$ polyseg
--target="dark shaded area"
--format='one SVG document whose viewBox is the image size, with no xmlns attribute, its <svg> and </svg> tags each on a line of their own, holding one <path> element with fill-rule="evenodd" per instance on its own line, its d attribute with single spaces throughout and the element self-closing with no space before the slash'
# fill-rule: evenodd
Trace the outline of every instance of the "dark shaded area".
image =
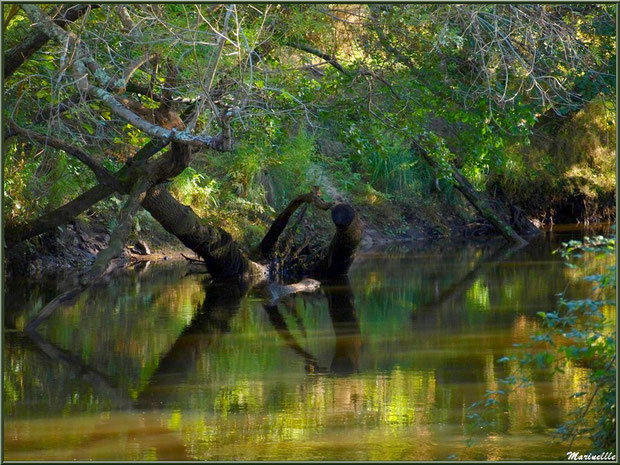
<svg viewBox="0 0 620 465">
<path fill-rule="evenodd" d="M 355 302 L 355 298 L 348 278 L 343 276 L 324 283 L 324 292 L 327 298 L 329 312 L 336 337 L 335 351 L 330 368 L 331 373 L 346 375 L 358 372 L 362 348 L 362 337 Z"/>
</svg>

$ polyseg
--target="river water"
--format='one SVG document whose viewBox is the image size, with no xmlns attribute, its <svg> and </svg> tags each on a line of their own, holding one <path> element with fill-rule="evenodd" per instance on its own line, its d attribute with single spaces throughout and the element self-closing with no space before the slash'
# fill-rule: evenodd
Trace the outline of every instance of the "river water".
<svg viewBox="0 0 620 465">
<path fill-rule="evenodd" d="M 587 371 L 570 365 L 564 374 L 536 373 L 534 384 L 503 395 L 498 409 L 491 411 L 492 428 L 479 430 L 468 417 L 471 404 L 484 398 L 485 391 L 503 389 L 501 381 L 516 368 L 512 363 L 497 363 L 501 357 L 522 353 L 519 346 L 540 328 L 536 312 L 553 310 L 559 291 L 576 298 L 590 295 L 591 284 L 578 279 L 581 273 L 564 265 L 558 255 L 551 252 L 563 241 L 583 235 L 579 230 L 559 228 L 519 250 L 502 247 L 501 243 L 400 245 L 360 254 L 346 279 L 323 283 L 320 291 L 309 296 L 298 295 L 275 306 L 266 304 L 258 293 L 232 284 L 212 285 L 204 274 L 191 273 L 188 264 L 139 266 L 82 295 L 74 304 L 57 310 L 32 336 L 21 331 L 31 317 L 67 283 L 60 280 L 9 281 L 5 296 L 4 375 L 4 458 L 8 460 L 441 460 L 519 460 L 564 459 L 568 447 L 553 440 L 551 434 L 576 404 L 568 397 L 585 386 Z"/>
</svg>

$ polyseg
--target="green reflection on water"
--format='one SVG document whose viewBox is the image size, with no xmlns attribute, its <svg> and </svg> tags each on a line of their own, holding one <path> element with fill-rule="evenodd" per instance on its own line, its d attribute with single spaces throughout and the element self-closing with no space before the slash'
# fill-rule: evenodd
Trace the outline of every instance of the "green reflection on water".
<svg viewBox="0 0 620 465">
<path fill-rule="evenodd" d="M 563 375 L 536 374 L 537 383 L 507 396 L 496 415 L 499 429 L 470 447 L 465 447 L 466 407 L 478 400 L 514 367 L 495 361 L 518 350 L 512 344 L 524 342 L 537 330 L 536 312 L 553 309 L 556 293 L 566 288 L 570 297 L 586 296 L 591 288 L 550 253 L 558 244 L 543 238 L 520 250 L 487 246 L 397 248 L 360 255 L 348 279 L 323 283 L 320 293 L 295 297 L 276 306 L 265 305 L 255 294 L 233 283 L 210 285 L 203 275 L 187 275 L 186 266 L 152 266 L 122 275 L 82 296 L 75 304 L 60 310 L 41 326 L 39 336 L 32 337 L 15 330 L 5 335 L 5 458 L 10 459 L 221 459 L 410 460 L 445 459 L 454 453 L 458 459 L 564 459 L 564 445 L 552 445 L 549 430 L 557 426 L 574 404 L 568 396 L 586 382 L 586 370 L 573 366 Z M 57 290 L 57 282 L 9 286 L 5 326 L 20 329 Z"/>
</svg>

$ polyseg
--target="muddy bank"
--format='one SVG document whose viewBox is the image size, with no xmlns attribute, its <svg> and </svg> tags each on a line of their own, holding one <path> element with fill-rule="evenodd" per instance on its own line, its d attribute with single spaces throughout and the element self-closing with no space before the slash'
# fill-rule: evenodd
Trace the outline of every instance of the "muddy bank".
<svg viewBox="0 0 620 465">
<path fill-rule="evenodd" d="M 110 239 L 110 228 L 99 222 L 78 219 L 54 231 L 40 235 L 8 250 L 6 254 L 5 269 L 7 278 L 71 272 L 79 273 L 86 270 L 91 266 L 99 252 L 108 246 Z M 138 261 L 185 261 L 184 256 L 191 258 L 198 258 L 194 253 L 153 223 L 149 227 L 145 227 L 129 242 L 120 259 L 125 266 Z M 416 240 L 430 240 L 435 236 L 432 231 L 417 227 L 412 227 L 397 234 L 388 234 L 379 227 L 366 222 L 360 248 L 365 249 L 397 242 Z M 140 253 L 140 241 L 148 247 L 150 253 Z"/>
<path fill-rule="evenodd" d="M 105 225 L 77 220 L 55 231 L 44 234 L 18 245 L 7 252 L 5 263 L 6 278 L 13 278 L 57 274 L 78 274 L 88 269 L 94 261 L 99 251 L 107 247 L 110 239 L 110 231 Z M 123 267 L 142 261 L 164 262 L 169 261 L 187 261 L 185 257 L 198 259 L 194 253 L 174 239 L 163 237 L 160 231 L 152 230 L 143 230 L 140 235 L 129 243 L 120 259 Z M 421 243 L 434 242 L 438 240 L 450 241 L 449 237 L 438 235 L 436 231 L 419 226 L 413 226 L 397 233 L 384 232 L 380 227 L 367 223 L 364 228 L 364 232 L 359 250 L 363 251 L 392 244 L 417 242 Z M 142 240 L 150 249 L 150 254 L 136 253 L 136 244 Z M 468 240 L 465 236 L 459 234 L 452 237 Z M 494 240 L 493 235 L 483 240 Z"/>
<path fill-rule="evenodd" d="M 7 278 L 69 272 L 80 273 L 92 265 L 98 253 L 109 245 L 110 237 L 110 229 L 105 225 L 97 222 L 78 219 L 54 231 L 42 234 L 30 240 L 24 242 L 6 251 L 5 260 L 5 271 Z M 184 260 L 182 253 L 192 256 L 192 252 L 166 237 L 159 231 L 145 231 L 130 242 L 120 258 L 121 262 L 125 265 L 138 261 L 147 260 L 155 261 Z M 152 253 L 133 253 L 141 247 L 135 245 L 140 241 L 145 241 Z"/>
</svg>

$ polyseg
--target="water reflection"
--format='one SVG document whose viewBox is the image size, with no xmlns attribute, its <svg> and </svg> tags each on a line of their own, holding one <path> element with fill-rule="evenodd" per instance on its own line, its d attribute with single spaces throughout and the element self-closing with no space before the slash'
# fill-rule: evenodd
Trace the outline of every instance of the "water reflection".
<svg viewBox="0 0 620 465">
<path fill-rule="evenodd" d="M 322 288 L 327 300 L 327 305 L 335 337 L 334 352 L 329 370 L 320 366 L 316 356 L 303 347 L 288 327 L 286 320 L 279 309 L 279 305 L 269 304 L 263 304 L 263 308 L 268 316 L 270 322 L 284 343 L 304 360 L 304 366 L 307 373 L 326 374 L 330 373 L 345 375 L 358 372 L 362 343 L 361 332 L 354 303 L 354 295 L 347 276 L 329 280 L 322 283 Z M 303 320 L 298 314 L 295 300 L 300 296 L 288 296 L 280 304 L 284 306 L 294 318 L 296 325 L 303 336 L 303 340 L 308 340 Z"/>
<path fill-rule="evenodd" d="M 247 286 L 242 282 L 236 280 L 228 282 L 211 283 L 205 278 L 203 284 L 205 295 L 203 302 L 198 306 L 191 321 L 178 337 L 170 349 L 161 357 L 155 372 L 151 377 L 147 385 L 140 393 L 137 400 L 138 408 L 158 407 L 165 405 L 166 399 L 174 387 L 182 383 L 195 366 L 202 353 L 208 350 L 215 339 L 230 331 L 230 321 L 238 311 L 242 297 L 247 291 Z"/>
<path fill-rule="evenodd" d="M 360 359 L 362 348 L 362 336 L 356 309 L 354 295 L 347 276 L 331 280 L 324 288 L 333 329 L 336 337 L 334 356 L 331 363 L 331 372 L 344 375 L 359 372 Z"/>
<path fill-rule="evenodd" d="M 238 283 L 212 284 L 202 275 L 187 275 L 187 268 L 152 264 L 114 279 L 108 286 L 96 288 L 46 321 L 34 337 L 12 330 L 5 336 L 5 456 L 9 459 L 200 459 L 211 460 L 302 459 L 379 460 L 444 459 L 455 453 L 459 459 L 549 459 L 563 457 L 563 445 L 552 445 L 547 432 L 561 422 L 573 404 L 568 395 L 585 383 L 587 370 L 570 366 L 565 374 L 536 374 L 534 385 L 506 396 L 496 415 L 497 431 L 471 448 L 464 447 L 466 407 L 483 396 L 487 389 L 500 389 L 499 380 L 517 367 L 496 362 L 498 358 L 520 351 L 512 345 L 525 341 L 537 330 L 536 312 L 553 308 L 556 293 L 566 287 L 572 296 L 586 296 L 591 285 L 580 282 L 552 251 L 558 245 L 544 238 L 516 251 L 491 245 L 390 250 L 362 255 L 347 278 L 322 283 L 320 291 L 309 296 L 295 295 L 270 306 Z M 60 284 L 29 284 L 29 293 L 14 284 L 5 298 L 9 308 L 4 316 L 16 330 L 23 328 L 40 300 L 48 299 Z"/>
</svg>

